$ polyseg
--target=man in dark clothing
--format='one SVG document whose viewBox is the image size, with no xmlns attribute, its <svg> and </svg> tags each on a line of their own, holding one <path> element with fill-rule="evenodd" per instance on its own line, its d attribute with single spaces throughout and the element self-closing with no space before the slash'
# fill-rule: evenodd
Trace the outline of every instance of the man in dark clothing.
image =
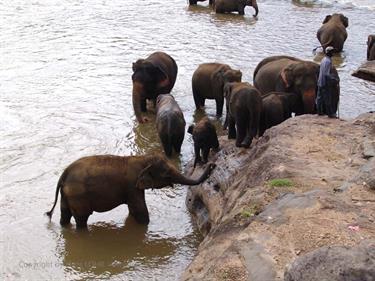
<svg viewBox="0 0 375 281">
<path fill-rule="evenodd" d="M 331 118 L 336 118 L 336 112 L 333 112 L 331 84 L 339 82 L 339 78 L 335 75 L 331 74 L 332 62 L 331 58 L 333 54 L 334 48 L 330 46 L 328 46 L 325 51 L 325 56 L 321 62 L 320 67 L 318 82 L 318 91 L 316 101 L 318 115 L 322 115 L 327 114 Z"/>
</svg>

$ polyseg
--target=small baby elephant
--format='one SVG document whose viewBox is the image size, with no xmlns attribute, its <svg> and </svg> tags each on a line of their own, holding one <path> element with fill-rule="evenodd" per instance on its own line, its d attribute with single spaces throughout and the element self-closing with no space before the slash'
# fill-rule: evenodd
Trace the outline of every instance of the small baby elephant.
<svg viewBox="0 0 375 281">
<path fill-rule="evenodd" d="M 185 132 L 185 127 L 186 123 L 182 112 L 179 106 L 171 94 L 165 94 L 157 96 L 156 111 L 156 126 L 158 134 L 167 157 L 172 157 L 172 148 L 178 153 L 180 153 L 182 144 L 184 138 Z"/>
<path fill-rule="evenodd" d="M 194 167 L 196 167 L 196 164 L 200 162 L 207 163 L 210 149 L 219 150 L 219 144 L 215 126 L 213 125 L 207 117 L 202 118 L 196 125 L 190 125 L 188 129 L 188 133 L 192 134 L 194 145 L 195 156 Z M 202 149 L 202 155 L 203 161 L 202 161 L 200 153 Z"/>
</svg>

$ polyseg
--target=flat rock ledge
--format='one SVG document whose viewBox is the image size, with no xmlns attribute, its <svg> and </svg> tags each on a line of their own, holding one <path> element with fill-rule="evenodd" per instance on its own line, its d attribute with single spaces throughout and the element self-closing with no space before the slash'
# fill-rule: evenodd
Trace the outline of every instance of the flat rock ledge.
<svg viewBox="0 0 375 281">
<path fill-rule="evenodd" d="M 218 153 L 210 155 L 210 160 L 215 162 L 217 166 L 208 180 L 201 185 L 189 188 L 186 203 L 204 237 L 195 257 L 179 280 L 243 280 L 260 281 L 283 280 L 375 280 L 374 270 L 375 260 L 375 155 L 375 113 L 366 113 L 351 121 L 332 119 L 323 116 L 305 115 L 289 119 L 281 124 L 268 130 L 264 136 L 254 141 L 250 149 L 236 148 L 233 141 L 224 136 L 220 138 L 221 149 Z M 193 174 L 200 174 L 203 167 L 196 167 Z M 334 278 L 325 278 L 325 272 L 329 272 Z M 319 268 L 320 274 L 313 272 Z"/>
<path fill-rule="evenodd" d="M 366 80 L 367 80 L 375 82 L 375 61 L 368 61 L 361 65 L 357 70 L 352 73 L 353 76 Z"/>
</svg>

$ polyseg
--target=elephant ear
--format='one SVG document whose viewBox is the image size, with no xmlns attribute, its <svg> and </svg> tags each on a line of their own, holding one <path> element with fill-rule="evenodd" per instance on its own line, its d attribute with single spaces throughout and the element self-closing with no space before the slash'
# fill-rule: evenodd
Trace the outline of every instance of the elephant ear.
<svg viewBox="0 0 375 281">
<path fill-rule="evenodd" d="M 224 84 L 224 77 L 225 69 L 223 69 L 222 67 L 220 68 L 212 74 L 212 76 L 213 88 L 218 87 L 222 88 Z"/>
<path fill-rule="evenodd" d="M 231 83 L 226 83 L 223 89 L 223 92 L 224 98 L 229 99 L 230 99 L 230 94 L 232 90 L 233 84 Z"/>
<path fill-rule="evenodd" d="M 292 65 L 288 65 L 281 71 L 280 75 L 284 85 L 286 89 L 290 88 L 290 87 L 292 83 Z"/>
<path fill-rule="evenodd" d="M 155 67 L 155 74 L 157 78 L 158 84 L 157 83 L 157 88 L 162 88 L 166 87 L 170 85 L 170 81 L 168 76 L 166 72 L 161 68 L 159 67 Z"/>
<path fill-rule="evenodd" d="M 148 165 L 139 173 L 136 183 L 136 187 L 137 189 L 141 189 L 143 190 L 147 188 L 152 188 L 152 176 L 151 174 L 152 164 Z"/>
<path fill-rule="evenodd" d="M 324 24 L 328 22 L 332 17 L 332 15 L 327 15 L 324 20 L 323 23 Z"/>
<path fill-rule="evenodd" d="M 340 18 L 344 26 L 347 28 L 349 23 L 348 20 L 348 18 L 346 16 L 342 15 L 340 15 Z"/>
</svg>

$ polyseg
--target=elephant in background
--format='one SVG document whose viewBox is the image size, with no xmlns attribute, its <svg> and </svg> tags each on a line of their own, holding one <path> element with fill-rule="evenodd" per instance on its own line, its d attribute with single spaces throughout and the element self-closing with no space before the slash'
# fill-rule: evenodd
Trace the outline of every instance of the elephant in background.
<svg viewBox="0 0 375 281">
<path fill-rule="evenodd" d="M 61 213 L 60 224 L 64 226 L 70 223 L 71 217 L 75 219 L 77 228 L 83 227 L 87 227 L 87 221 L 89 217 L 94 211 L 99 212 L 103 212 L 108 211 L 122 204 L 128 204 L 129 213 L 138 223 L 145 224 L 149 224 L 149 215 L 145 199 L 145 189 L 154 188 L 161 188 L 175 184 L 192 185 L 196 185 L 207 179 L 215 165 L 213 164 L 208 164 L 203 173 L 198 179 L 192 179 L 182 175 L 164 156 L 157 154 L 137 156 L 126 156 L 102 155 L 85 157 L 75 161 L 66 168 L 60 178 L 56 188 L 54 205 L 50 211 L 45 214 L 51 218 L 57 202 L 59 190 L 61 195 L 61 199 L 60 203 Z"/>
<path fill-rule="evenodd" d="M 207 0 L 189 0 L 189 5 L 197 5 L 197 2 L 203 2 Z M 215 0 L 209 0 L 209 5 L 213 5 L 215 2 Z"/>
<path fill-rule="evenodd" d="M 375 35 L 370 35 L 368 36 L 367 47 L 367 59 L 368 61 L 375 60 Z"/>
<path fill-rule="evenodd" d="M 347 38 L 347 33 L 346 29 L 348 26 L 348 18 L 341 14 L 335 14 L 337 13 L 331 15 L 327 15 L 324 20 L 322 25 L 317 32 L 317 37 L 324 51 L 325 51 L 326 47 L 331 46 L 333 47 L 335 52 L 341 52 L 343 48 L 344 43 Z"/>
<path fill-rule="evenodd" d="M 178 68 L 174 58 L 163 52 L 156 52 L 153 53 L 145 59 L 138 59 L 133 65 L 133 73 L 132 77 L 133 85 L 133 90 L 132 97 L 134 112 L 139 123 L 143 123 L 148 121 L 147 118 L 141 116 L 141 112 L 147 112 L 146 104 L 146 100 L 152 100 L 155 106 L 157 96 L 160 94 L 166 94 L 171 92 L 176 80 Z"/>
<path fill-rule="evenodd" d="M 190 125 L 188 129 L 188 133 L 192 134 L 192 136 L 194 143 L 195 159 L 194 163 L 194 167 L 196 167 L 196 164 L 202 162 L 207 163 L 210 150 L 211 149 L 219 150 L 219 143 L 215 127 L 207 117 L 203 117 L 196 125 Z M 201 156 L 201 150 L 202 152 L 202 159 Z M 203 157 L 203 162 L 202 160 Z"/>
<path fill-rule="evenodd" d="M 226 101 L 226 107 L 227 111 L 226 122 L 228 125 L 228 139 L 236 139 L 236 146 L 248 148 L 251 144 L 254 137 L 258 134 L 260 121 L 260 117 L 262 109 L 262 100 L 260 92 L 254 87 L 248 83 L 244 82 L 234 82 L 225 84 L 224 93 Z"/>
<path fill-rule="evenodd" d="M 199 109 L 205 105 L 205 99 L 216 99 L 216 112 L 217 116 L 221 116 L 222 114 L 224 102 L 223 90 L 225 83 L 230 82 L 240 82 L 242 78 L 242 73 L 240 70 L 236 70 L 232 69 L 229 65 L 225 64 L 217 63 L 205 63 L 200 65 L 195 71 L 192 77 L 192 88 L 194 99 L 195 104 L 197 109 Z"/>
<path fill-rule="evenodd" d="M 256 0 L 215 0 L 214 8 L 216 13 L 225 13 L 238 12 L 240 16 L 245 14 L 245 7 L 248 6 L 252 6 L 255 10 L 254 18 L 255 17 L 257 16 L 259 11 L 258 7 L 257 2 Z"/>
<path fill-rule="evenodd" d="M 263 95 L 272 92 L 284 92 L 297 94 L 298 100 L 294 108 L 296 115 L 316 113 L 316 108 L 315 101 L 316 97 L 317 81 L 319 73 L 319 65 L 313 62 L 301 60 L 297 58 L 288 56 L 272 56 L 262 60 L 257 66 L 253 74 L 254 85 Z M 333 100 L 335 109 L 337 109 L 340 92 L 339 83 L 332 85 Z M 338 76 L 337 72 L 334 66 L 332 66 L 331 72 Z"/>
<path fill-rule="evenodd" d="M 294 112 L 298 101 L 298 96 L 293 93 L 272 92 L 262 96 L 262 111 L 260 121 L 260 126 L 259 135 L 262 136 L 267 129 L 277 125 L 281 123 L 292 116 L 292 112 Z"/>
<path fill-rule="evenodd" d="M 156 126 L 158 134 L 164 149 L 165 153 L 168 157 L 172 157 L 172 149 L 174 149 L 176 153 L 180 153 L 182 143 L 184 138 L 185 132 L 185 127 L 186 123 L 182 112 L 179 106 L 172 95 L 168 94 L 164 94 L 157 97 L 156 110 Z"/>
</svg>

